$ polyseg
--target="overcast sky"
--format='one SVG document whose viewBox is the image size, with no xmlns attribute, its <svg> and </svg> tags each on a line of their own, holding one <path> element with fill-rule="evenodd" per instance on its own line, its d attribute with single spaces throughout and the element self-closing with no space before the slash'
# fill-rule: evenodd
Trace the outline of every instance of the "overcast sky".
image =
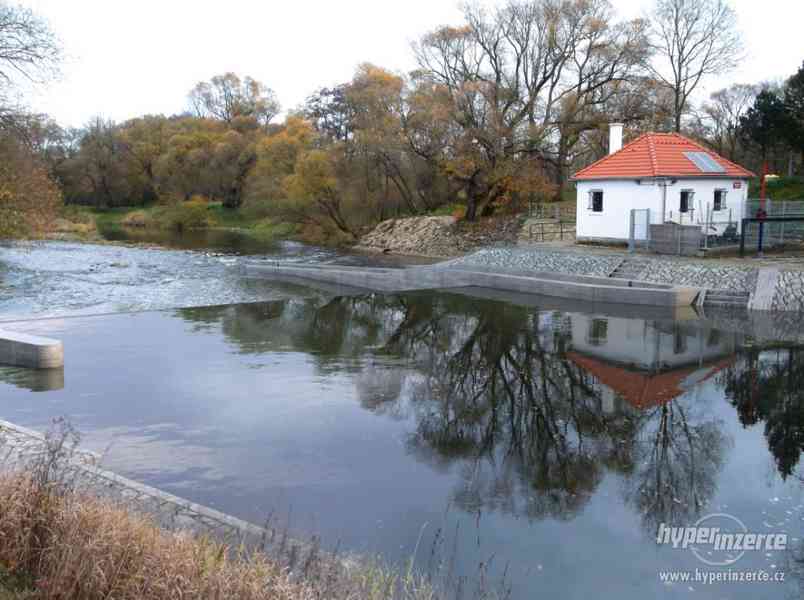
<svg viewBox="0 0 804 600">
<path fill-rule="evenodd" d="M 316 88 L 348 81 L 360 62 L 369 62 L 400 72 L 414 67 L 410 43 L 438 25 L 461 22 L 456 0 L 407 0 L 400 2 L 378 0 L 22 0 L 24 4 L 46 17 L 63 41 L 67 55 L 61 80 L 35 92 L 31 101 L 33 108 L 49 113 L 64 125 L 80 126 L 97 114 L 117 121 L 148 113 L 172 114 L 187 109 L 187 92 L 199 81 L 227 71 L 254 77 L 274 89 L 285 109 L 297 106 Z M 797 0 L 734 0 L 749 55 L 736 71 L 705 83 L 707 93 L 735 82 L 747 83 L 792 76 L 804 59 L 804 39 L 800 30 L 804 19 L 804 2 Z M 651 0 L 612 0 L 622 17 L 638 17 L 651 5 Z"/>
</svg>

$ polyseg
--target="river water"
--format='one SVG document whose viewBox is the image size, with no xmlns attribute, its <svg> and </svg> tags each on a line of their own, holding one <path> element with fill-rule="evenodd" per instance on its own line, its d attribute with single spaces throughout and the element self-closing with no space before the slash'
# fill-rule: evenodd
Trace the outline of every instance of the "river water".
<svg viewBox="0 0 804 600">
<path fill-rule="evenodd" d="M 106 466 L 135 479 L 259 523 L 271 513 L 298 535 L 320 535 L 327 546 L 380 555 L 400 565 L 413 556 L 419 568 L 460 584 L 469 598 L 481 578 L 517 598 L 786 598 L 800 595 L 800 542 L 804 520 L 801 455 L 804 444 L 804 351 L 784 340 L 757 342 L 738 320 L 640 313 L 632 308 L 574 306 L 546 298 L 509 296 L 480 290 L 340 296 L 313 287 L 243 279 L 237 254 L 50 243 L 0 250 L 3 283 L 0 310 L 6 328 L 64 339 L 67 366 L 53 373 L 0 367 L 1 418 L 42 430 L 55 416 L 66 415 L 83 433 L 86 447 L 105 453 Z M 656 542 L 660 525 L 690 526 L 712 513 L 703 523 L 726 529 L 736 518 L 750 533 L 786 533 L 791 551 L 747 551 L 741 558 L 700 545 L 697 553 Z M 696 571 L 784 573 L 785 583 L 664 583 L 662 573 Z M 262 256 L 278 260 L 366 260 L 294 244 L 268 248 Z"/>
</svg>

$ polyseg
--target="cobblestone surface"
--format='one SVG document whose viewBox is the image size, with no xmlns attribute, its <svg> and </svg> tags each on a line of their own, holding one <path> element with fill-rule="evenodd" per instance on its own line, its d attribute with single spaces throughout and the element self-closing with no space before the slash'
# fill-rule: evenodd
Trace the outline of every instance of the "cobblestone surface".
<svg viewBox="0 0 804 600">
<path fill-rule="evenodd" d="M 535 272 L 556 272 L 560 273 L 603 277 L 607 277 L 623 260 L 622 256 L 551 250 L 543 249 L 533 249 L 513 247 L 487 248 L 442 264 L 446 266 L 452 265 L 467 267 L 475 266 L 484 267 L 496 267 L 512 270 L 531 270 Z"/>
<path fill-rule="evenodd" d="M 753 265 L 747 267 L 687 261 L 669 258 L 624 255 L 620 253 L 605 254 L 599 251 L 591 252 L 576 249 L 516 248 L 499 247 L 486 249 L 445 263 L 451 265 L 494 267 L 541 272 L 557 272 L 570 274 L 606 277 L 624 261 L 633 264 L 635 271 L 634 279 L 653 282 L 713 289 L 729 289 L 751 292 L 756 284 L 757 270 Z"/>
<path fill-rule="evenodd" d="M 804 311 L 804 272 L 795 270 L 797 271 L 782 271 L 777 282 L 776 291 L 772 305 L 772 310 L 799 311 Z"/>
<path fill-rule="evenodd" d="M 645 268 L 638 278 L 645 281 L 711 289 L 719 289 L 750 292 L 754 291 L 758 270 L 752 267 L 714 266 L 657 259 L 647 259 Z"/>
</svg>

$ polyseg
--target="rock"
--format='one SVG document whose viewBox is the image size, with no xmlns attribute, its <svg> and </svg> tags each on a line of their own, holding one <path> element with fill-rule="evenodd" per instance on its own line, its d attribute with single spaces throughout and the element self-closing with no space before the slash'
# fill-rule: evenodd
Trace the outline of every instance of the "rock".
<svg viewBox="0 0 804 600">
<path fill-rule="evenodd" d="M 431 216 L 394 219 L 381 222 L 370 232 L 360 239 L 358 246 L 362 248 L 385 253 L 412 254 L 434 256 L 453 256 L 460 253 L 460 248 L 455 218 L 450 216 L 436 217 Z"/>
<path fill-rule="evenodd" d="M 387 220 L 380 223 L 370 232 L 362 237 L 358 244 L 358 248 L 379 252 L 418 255 L 436 257 L 454 257 L 482 247 L 502 244 L 514 246 L 524 218 L 518 215 L 496 215 L 473 223 L 458 221 L 453 216 L 441 216 L 413 217 Z"/>
</svg>

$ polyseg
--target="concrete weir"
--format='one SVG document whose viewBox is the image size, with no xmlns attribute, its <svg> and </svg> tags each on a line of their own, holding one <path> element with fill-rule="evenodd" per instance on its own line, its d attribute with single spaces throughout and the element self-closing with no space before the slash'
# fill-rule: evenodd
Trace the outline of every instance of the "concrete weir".
<svg viewBox="0 0 804 600">
<path fill-rule="evenodd" d="M 246 275 L 298 282 L 313 281 L 346 285 L 373 291 L 394 292 L 418 290 L 476 287 L 596 302 L 653 306 L 691 306 L 699 292 L 697 288 L 675 286 L 625 280 L 554 273 L 539 273 L 477 267 L 466 268 L 455 265 L 439 266 L 419 266 L 396 269 L 331 265 L 292 265 L 274 262 L 250 262 L 245 267 Z"/>
<path fill-rule="evenodd" d="M 0 329 L 0 365 L 14 366 L 37 369 L 57 369 L 64 366 L 64 353 L 62 343 L 57 340 L 35 336 Z"/>
</svg>

